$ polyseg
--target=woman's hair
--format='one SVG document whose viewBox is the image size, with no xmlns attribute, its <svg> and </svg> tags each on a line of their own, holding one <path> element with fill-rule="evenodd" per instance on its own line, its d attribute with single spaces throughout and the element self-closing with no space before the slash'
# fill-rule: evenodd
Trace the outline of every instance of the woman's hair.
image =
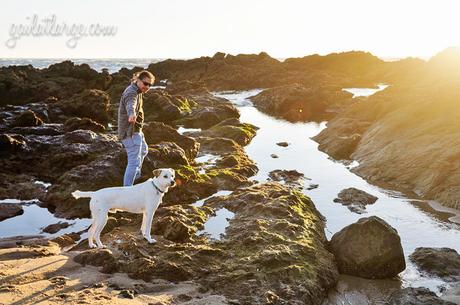
<svg viewBox="0 0 460 305">
<path fill-rule="evenodd" d="M 142 70 L 144 71 L 137 72 L 133 74 L 133 76 L 132 81 L 136 81 L 138 79 L 143 80 L 145 78 L 150 78 L 154 83 L 155 79 L 155 76 L 150 72 L 146 70 Z"/>
</svg>

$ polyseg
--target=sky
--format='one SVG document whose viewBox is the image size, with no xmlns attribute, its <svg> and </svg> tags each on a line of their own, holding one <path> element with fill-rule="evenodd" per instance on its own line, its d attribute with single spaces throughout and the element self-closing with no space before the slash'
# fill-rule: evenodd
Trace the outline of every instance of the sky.
<svg viewBox="0 0 460 305">
<path fill-rule="evenodd" d="M 168 0 L 164 1 L 114 0 L 82 0 L 74 1 L 52 0 L 3 1 L 0 15 L 0 58 L 193 58 L 203 56 L 211 56 L 217 52 L 234 54 L 266 52 L 274 58 L 298 57 L 314 54 L 324 55 L 329 53 L 356 50 L 366 51 L 382 58 L 420 57 L 428 58 L 448 47 L 460 45 L 460 20 L 458 16 L 460 2 L 445 0 L 428 1 L 390 0 L 383 1 L 361 0 L 340 1 L 336 0 L 309 1 L 293 0 L 234 0 L 230 1 L 208 0 Z M 69 29 L 73 25 L 81 25 L 84 33 L 94 24 L 115 28 L 114 35 L 104 37 L 87 35 L 77 40 L 73 47 L 69 47 L 72 36 L 63 35 L 51 36 L 49 31 L 33 37 L 27 28 L 32 28 L 33 18 L 37 20 L 36 25 L 45 25 L 44 19 L 51 20 L 54 15 L 56 25 L 65 24 Z"/>
</svg>

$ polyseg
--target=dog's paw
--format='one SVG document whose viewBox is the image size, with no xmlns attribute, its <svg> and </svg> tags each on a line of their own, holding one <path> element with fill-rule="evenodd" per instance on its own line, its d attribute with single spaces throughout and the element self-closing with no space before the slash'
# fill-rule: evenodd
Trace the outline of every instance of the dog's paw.
<svg viewBox="0 0 460 305">
<path fill-rule="evenodd" d="M 93 244 L 89 244 L 89 246 L 88 244 L 89 248 L 93 249 L 97 247 L 97 246 Z"/>
</svg>

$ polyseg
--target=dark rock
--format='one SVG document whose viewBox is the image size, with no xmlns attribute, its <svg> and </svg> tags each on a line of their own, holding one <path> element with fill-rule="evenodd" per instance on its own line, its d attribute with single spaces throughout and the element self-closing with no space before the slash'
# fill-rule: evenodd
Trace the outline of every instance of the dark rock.
<svg viewBox="0 0 460 305">
<path fill-rule="evenodd" d="M 108 114 L 110 103 L 110 98 L 106 92 L 94 89 L 86 90 L 67 99 L 59 101 L 56 106 L 65 116 L 70 117 L 84 117 L 89 118 L 105 126 L 107 126 L 109 119 L 109 114 Z"/>
<path fill-rule="evenodd" d="M 80 129 L 69 132 L 67 132 L 64 136 L 65 141 L 71 143 L 77 143 L 90 144 L 96 141 L 97 135 L 96 133 L 90 130 L 87 130 Z"/>
<path fill-rule="evenodd" d="M 28 110 L 13 118 L 13 121 L 11 125 L 13 127 L 24 127 L 35 126 L 39 126 L 43 124 L 43 121 L 33 112 L 34 111 Z"/>
<path fill-rule="evenodd" d="M 441 299 L 433 292 L 426 288 L 422 287 L 418 288 L 409 287 L 397 291 L 392 294 L 388 302 L 388 305 L 453 305 L 456 303 L 445 301 Z"/>
<path fill-rule="evenodd" d="M 4 155 L 13 154 L 19 150 L 25 148 L 26 144 L 25 138 L 19 135 L 4 134 L 0 134 L 0 156 Z"/>
<path fill-rule="evenodd" d="M 21 136 L 12 134 L 9 138 L 9 147 L 15 153 L 8 152 L 4 154 L 5 158 L 0 158 L 0 167 L 5 173 L 18 174 L 25 174 L 36 177 L 40 180 L 52 182 L 54 184 L 58 178 L 68 171 L 82 164 L 87 164 L 100 158 L 106 158 L 108 154 L 114 154 L 122 150 L 121 144 L 114 135 L 96 134 L 87 130 L 77 130 L 65 135 L 50 136 L 32 135 Z M 14 146 L 18 139 L 22 140 L 19 147 Z"/>
<path fill-rule="evenodd" d="M 273 158 L 279 158 L 279 156 L 275 154 L 274 154 L 269 155 Z"/>
<path fill-rule="evenodd" d="M 125 290 L 120 291 L 119 296 L 123 298 L 134 299 L 135 297 L 134 292 L 133 290 L 129 290 L 125 289 Z"/>
<path fill-rule="evenodd" d="M 285 147 L 289 146 L 289 143 L 287 142 L 279 142 L 275 144 L 279 145 L 277 146 Z"/>
<path fill-rule="evenodd" d="M 154 160 L 155 166 L 156 168 L 167 167 L 175 167 L 178 165 L 186 165 L 184 166 L 190 165 L 184 150 L 175 143 L 173 142 L 161 142 L 150 146 L 149 157 Z"/>
<path fill-rule="evenodd" d="M 350 96 L 342 92 L 341 88 L 333 87 L 311 87 L 307 88 L 299 84 L 291 84 L 289 85 L 267 89 L 255 96 L 251 98 L 255 106 L 263 112 L 292 121 L 319 121 L 331 117 L 331 113 L 326 111 L 329 105 L 335 103 L 339 100 Z"/>
<path fill-rule="evenodd" d="M 153 90 L 155 91 L 149 92 L 145 95 L 144 105 L 145 121 L 155 121 L 170 122 L 178 119 L 190 112 L 191 108 L 194 103 L 190 101 L 186 98 L 182 96 L 173 96 L 169 95 L 166 91 L 160 90 Z"/>
<path fill-rule="evenodd" d="M 0 203 L 0 221 L 20 215 L 21 215 L 25 212 L 20 204 L 6 203 Z"/>
<path fill-rule="evenodd" d="M 410 255 L 410 259 L 417 265 L 420 270 L 427 273 L 441 278 L 447 281 L 460 281 L 460 256 L 456 250 L 448 248 L 431 248 L 419 247 Z"/>
<path fill-rule="evenodd" d="M 22 200 L 27 200 L 38 199 L 39 201 L 43 201 L 46 195 L 46 187 L 40 183 L 36 183 L 37 179 L 36 177 L 30 176 L 25 174 L 7 173 L 0 173 L 0 199 L 11 198 Z"/>
<path fill-rule="evenodd" d="M 343 190 L 338 194 L 338 198 L 335 198 L 334 201 L 342 204 L 348 207 L 350 211 L 360 214 L 364 213 L 366 206 L 375 203 L 378 199 L 378 198 L 361 190 L 354 188 L 348 188 Z"/>
<path fill-rule="evenodd" d="M 69 227 L 70 225 L 72 225 L 67 222 L 60 222 L 53 224 L 49 225 L 42 229 L 42 232 L 53 234 L 56 233 L 62 229 Z"/>
<path fill-rule="evenodd" d="M 173 142 L 179 146 L 183 149 L 188 159 L 192 160 L 196 157 L 199 148 L 199 144 L 193 138 L 179 134 L 175 129 L 163 123 L 157 122 L 150 122 L 143 130 L 146 140 L 149 145 L 157 144 L 163 142 Z"/>
<path fill-rule="evenodd" d="M 206 130 L 197 133 L 201 136 L 215 138 L 225 138 L 234 140 L 237 143 L 243 146 L 249 144 L 253 138 L 256 134 L 258 127 L 248 123 L 240 123 L 237 125 L 222 125 L 218 124 Z"/>
<path fill-rule="evenodd" d="M 60 63 L 54 64 L 48 68 L 42 69 L 37 69 L 29 65 L 4 67 L 0 68 L 0 105 L 4 105 L 5 103 L 18 105 L 33 102 L 40 102 L 50 97 L 65 98 L 89 88 L 106 90 L 110 82 L 111 78 L 107 73 L 100 73 L 90 68 L 88 64 L 76 65 L 68 60 Z"/>
<path fill-rule="evenodd" d="M 57 216 L 66 217 L 86 217 L 90 216 L 89 206 L 87 198 L 75 199 L 71 196 L 72 192 L 78 189 L 83 191 L 88 190 L 97 190 L 106 187 L 121 185 L 124 172 L 125 163 L 123 159 L 124 155 L 121 151 L 121 147 L 117 147 L 116 150 L 106 155 L 102 155 L 97 159 L 86 164 L 73 167 L 71 170 L 65 172 L 49 189 L 45 201 L 46 206 L 54 209 Z M 80 132 L 83 130 L 77 130 Z"/>
<path fill-rule="evenodd" d="M 375 216 L 367 218 L 362 218 L 355 223 L 350 225 L 333 235 L 330 244 L 331 250 L 335 256 L 339 270 L 342 273 L 371 279 L 388 278 L 395 276 L 406 268 L 405 261 L 400 239 L 396 230 L 383 220 Z"/>
<path fill-rule="evenodd" d="M 274 170 L 269 173 L 269 178 L 274 181 L 283 181 L 288 185 L 290 185 L 296 187 L 302 187 L 303 185 L 303 181 L 305 178 L 304 174 L 300 173 L 295 170 Z"/>
<path fill-rule="evenodd" d="M 73 117 L 64 122 L 64 131 L 67 132 L 73 131 L 79 129 L 85 129 L 90 130 L 94 132 L 103 132 L 105 131 L 105 127 L 103 125 L 96 122 L 89 118 L 83 118 Z"/>
<path fill-rule="evenodd" d="M 200 81 L 192 82 L 193 81 L 183 80 L 185 81 L 174 82 L 170 84 L 168 84 L 166 89 L 169 93 L 174 94 L 191 94 L 195 95 L 202 94 L 209 94 L 209 92 L 204 82 Z"/>
<path fill-rule="evenodd" d="M 192 96 L 191 97 L 195 103 L 191 110 L 191 112 L 174 122 L 178 125 L 183 125 L 188 128 L 198 128 L 207 129 L 221 122 L 231 118 L 239 118 L 239 113 L 236 107 L 227 100 L 222 98 L 216 97 L 210 94 L 206 95 Z"/>
<path fill-rule="evenodd" d="M 60 135 L 63 133 L 61 124 L 42 124 L 44 125 L 33 127 L 17 127 L 10 129 L 11 133 L 19 134 L 24 135 L 38 135 L 51 136 Z"/>
</svg>

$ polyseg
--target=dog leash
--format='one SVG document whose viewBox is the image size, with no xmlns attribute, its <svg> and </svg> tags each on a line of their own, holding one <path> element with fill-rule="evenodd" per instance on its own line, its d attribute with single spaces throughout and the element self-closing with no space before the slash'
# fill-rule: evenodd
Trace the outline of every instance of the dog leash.
<svg viewBox="0 0 460 305">
<path fill-rule="evenodd" d="M 157 191 L 161 193 L 165 193 L 166 192 L 162 191 L 155 185 L 153 179 L 152 182 L 151 180 L 152 184 Z"/>
</svg>

